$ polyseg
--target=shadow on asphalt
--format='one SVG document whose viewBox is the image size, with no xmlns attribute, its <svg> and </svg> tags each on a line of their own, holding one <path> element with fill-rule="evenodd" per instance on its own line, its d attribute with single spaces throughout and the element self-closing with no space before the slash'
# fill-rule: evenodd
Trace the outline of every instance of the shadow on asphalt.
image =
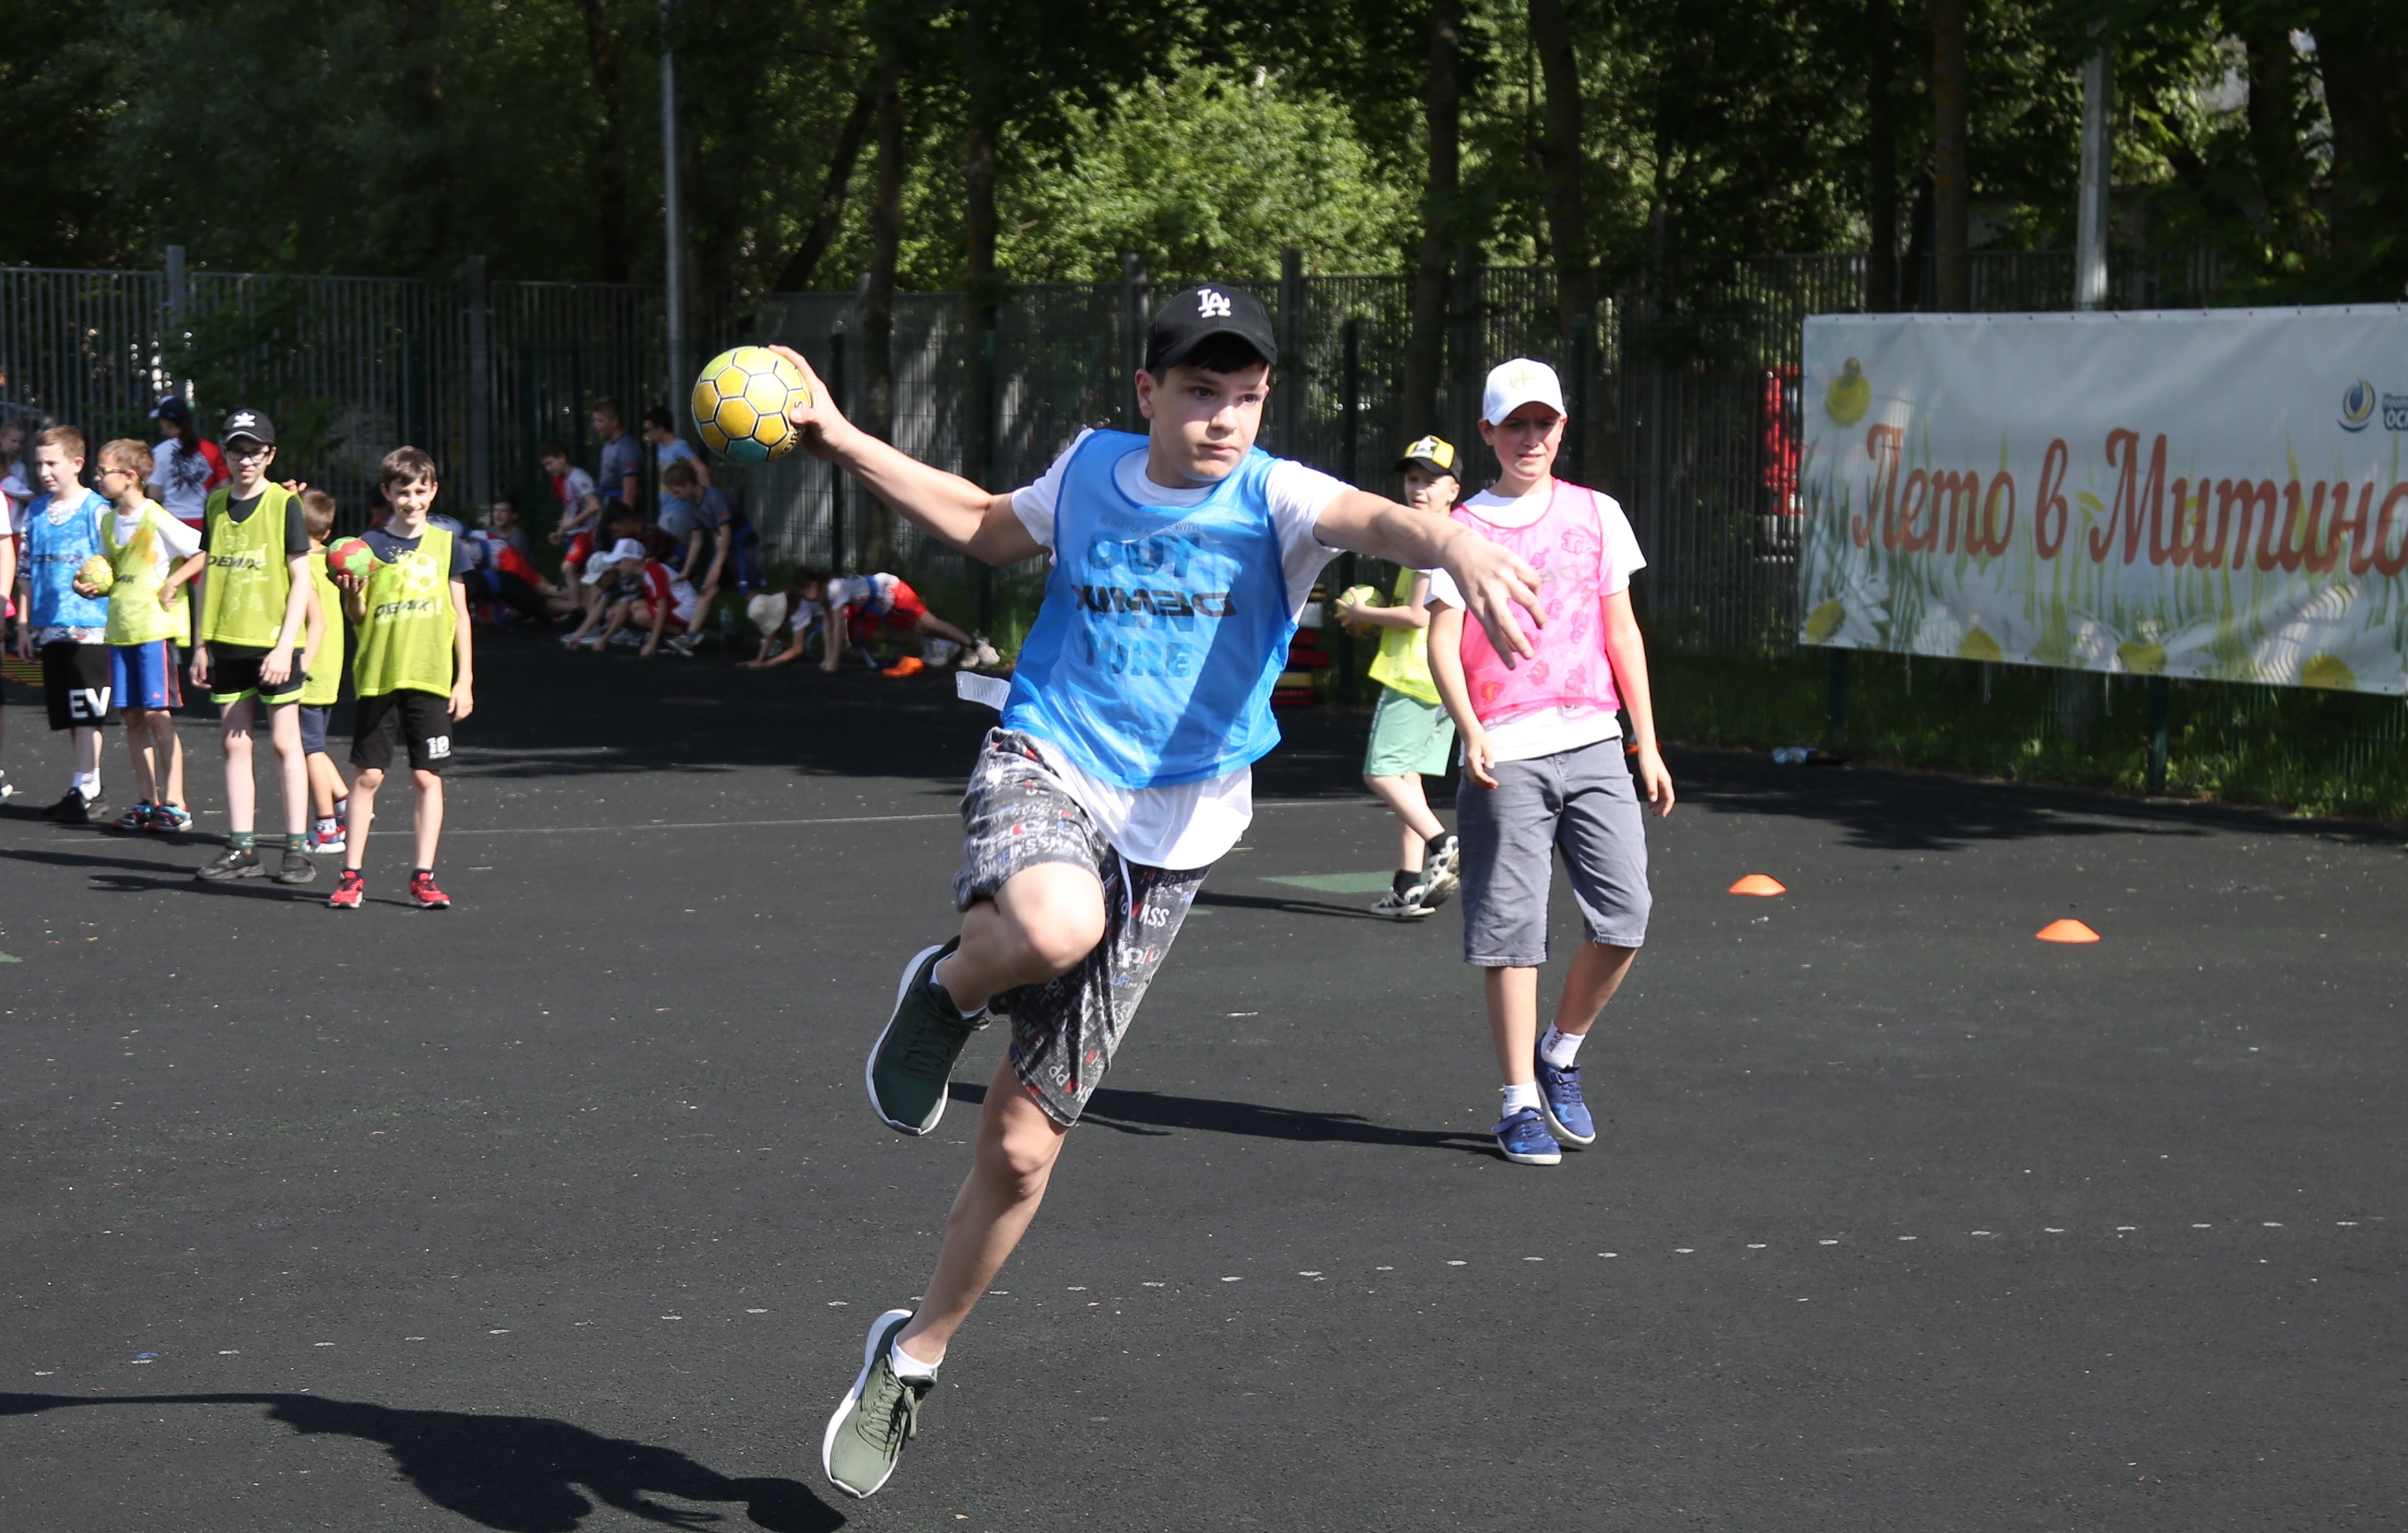
<svg viewBox="0 0 2408 1533">
<path fill-rule="evenodd" d="M 1207 888 L 1198 891 L 1194 900 L 1195 904 L 1373 921 L 1383 924 L 1398 924 L 1390 918 L 1374 914 L 1367 908 L 1296 898 L 1235 894 L 1216 891 Z"/>
<path fill-rule="evenodd" d="M 701 1528 L 724 1522 L 721 1514 L 671 1506 L 648 1498 L 654 1494 L 704 1502 L 742 1502 L 752 1525 L 778 1533 L 828 1533 L 846 1525 L 844 1517 L 799 1482 L 764 1478 L 730 1479 L 671 1449 L 611 1438 L 552 1419 L 406 1410 L 306 1395 L 280 1393 L 223 1393 L 88 1398 L 34 1394 L 0 1394 L 0 1417 L 93 1406 L 256 1405 L 299 1434 L 349 1436 L 384 1447 L 404 1477 L 431 1501 L 484 1526 L 509 1533 L 573 1533 L 597 1502 L 662 1526 Z"/>
<path fill-rule="evenodd" d="M 1167 1136 L 1178 1131 L 1198 1131 L 1303 1143 L 1352 1143 L 1391 1148 L 1455 1150 L 1484 1155 L 1496 1154 L 1495 1139 L 1484 1133 L 1390 1128 L 1352 1114 L 1312 1112 L 1226 1100 L 1183 1096 L 1149 1091 L 1097 1089 L 1080 1120 L 1139 1136 Z M 983 1104 L 986 1092 L 984 1084 L 956 1082 L 949 1090 L 953 1100 Z"/>
</svg>

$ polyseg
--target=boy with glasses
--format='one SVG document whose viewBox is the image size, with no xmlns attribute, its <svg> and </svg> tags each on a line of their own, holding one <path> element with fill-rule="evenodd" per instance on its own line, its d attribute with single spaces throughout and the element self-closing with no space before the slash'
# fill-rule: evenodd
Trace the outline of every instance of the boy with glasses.
<svg viewBox="0 0 2408 1533">
<path fill-rule="evenodd" d="M 191 679 L 221 706 L 230 835 L 225 850 L 195 873 L 203 880 L 221 881 L 266 875 L 255 846 L 256 788 L 252 766 L 254 730 L 264 715 L 280 770 L 286 820 L 285 848 L 275 879 L 288 885 L 307 884 L 317 875 L 307 850 L 308 773 L 297 706 L 308 679 L 297 657 L 317 602 L 308 562 L 311 542 L 300 497 L 266 478 L 276 455 L 275 426 L 264 412 L 244 408 L 229 414 L 220 436 L 231 480 L 209 495 L 201 545 L 208 558 L 203 574 L 199 630 L 191 661 Z"/>
<path fill-rule="evenodd" d="M 198 533 L 145 493 L 156 467 L 149 444 L 129 438 L 109 441 L 100 449 L 96 486 L 114 507 L 101 526 L 105 552 L 114 571 L 107 624 L 112 689 L 123 717 L 138 799 L 114 824 L 121 832 L 175 833 L 191 829 L 192 818 L 184 801 L 182 755 L 172 712 L 182 706 L 176 643 L 191 631 L 184 587 L 204 567 Z"/>
</svg>

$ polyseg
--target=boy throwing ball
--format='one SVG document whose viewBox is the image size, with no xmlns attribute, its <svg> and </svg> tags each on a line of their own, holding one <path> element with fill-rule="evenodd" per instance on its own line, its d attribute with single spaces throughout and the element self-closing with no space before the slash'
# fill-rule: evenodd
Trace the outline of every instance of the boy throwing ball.
<svg viewBox="0 0 2408 1533">
<path fill-rule="evenodd" d="M 1279 739 L 1268 701 L 1317 571 L 1340 548 L 1419 568 L 1444 566 L 1507 653 L 1529 648 L 1509 605 L 1537 606 L 1531 570 L 1519 557 L 1445 519 L 1418 513 L 1254 448 L 1277 347 L 1262 305 L 1245 293 L 1206 285 L 1174 294 L 1154 316 L 1136 389 L 1148 434 L 1084 431 L 1035 484 L 1000 496 L 911 458 L 845 420 L 818 383 L 790 415 L 810 451 L 838 464 L 928 534 L 995 565 L 1054 555 L 1040 614 L 1021 655 L 1001 719 L 973 761 L 963 806 L 966 855 L 953 885 L 959 932 L 910 959 L 867 1065 L 867 1094 L 880 1120 L 904 1135 L 926 1135 L 946 1111 L 951 1066 L 993 1004 L 1010 1016 L 1012 1042 L 985 1095 L 972 1159 L 918 1308 L 888 1310 L 869 1327 L 863 1366 L 824 1429 L 823 1470 L 846 1494 L 870 1496 L 891 1476 L 953 1338 L 1033 1219 L 1066 1136 L 1106 1072 L 1206 873 L 1251 821 L 1250 766 Z"/>
<path fill-rule="evenodd" d="M 336 909 L 359 909 L 366 892 L 362 871 L 376 800 L 398 742 L 407 746 L 415 795 L 415 859 L 408 900 L 418 908 L 447 909 L 451 902 L 432 876 L 445 806 L 441 774 L 452 752 L 452 726 L 473 713 L 473 655 L 465 581 L 472 563 L 457 523 L 431 515 L 438 487 L 434 460 L 421 449 L 404 446 L 387 455 L 380 468 L 380 487 L 394 513 L 382 527 L 363 536 L 377 560 L 366 578 L 337 571 L 332 577 L 344 593 L 346 615 L 357 630 L 354 724 L 344 869 L 328 902 Z"/>
<path fill-rule="evenodd" d="M 1467 962 L 1484 970 L 1487 1011 L 1503 1081 L 1501 1117 L 1493 1131 L 1505 1159 L 1522 1164 L 1557 1164 L 1561 1139 L 1586 1147 L 1597 1134 L 1580 1088 L 1577 1051 L 1643 944 L 1650 907 L 1643 820 L 1621 745 L 1617 707 L 1628 711 L 1644 796 L 1660 817 L 1672 812 L 1674 790 L 1656 746 L 1645 652 L 1627 586 L 1643 560 L 1621 508 L 1611 499 L 1551 476 L 1565 424 L 1560 383 L 1547 365 L 1520 358 L 1493 369 L 1485 386 L 1481 431 L 1501 466 L 1496 485 L 1467 499 L 1452 513 L 1458 526 L 1526 560 L 1539 574 L 1543 621 L 1532 658 L 1520 665 L 1464 619 L 1468 598 L 1449 571 L 1432 571 L 1429 658 L 1439 690 L 1462 735 L 1464 772 L 1457 797 Z M 1560 852 L 1586 928 L 1545 1037 L 1537 1035 L 1538 969 L 1548 958 L 1547 907 L 1552 861 Z"/>
</svg>

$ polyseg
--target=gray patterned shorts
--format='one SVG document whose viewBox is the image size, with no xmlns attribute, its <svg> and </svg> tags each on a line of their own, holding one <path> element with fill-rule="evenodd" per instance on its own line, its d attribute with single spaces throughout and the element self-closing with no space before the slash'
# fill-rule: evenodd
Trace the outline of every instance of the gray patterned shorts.
<svg viewBox="0 0 2408 1533">
<path fill-rule="evenodd" d="M 1011 1065 L 1031 1098 L 1058 1124 L 1073 1125 L 1105 1073 L 1209 870 L 1170 871 L 1129 862 L 1113 849 L 1084 811 L 1044 769 L 1041 744 L 1022 731 L 989 731 L 962 801 L 965 838 L 964 865 L 954 879 L 958 909 L 992 898 L 1017 872 L 1051 861 L 1082 867 L 1102 886 L 1107 913 L 1104 939 L 1078 965 L 1051 980 L 1004 992 L 990 1006 L 1011 1020 Z"/>
</svg>

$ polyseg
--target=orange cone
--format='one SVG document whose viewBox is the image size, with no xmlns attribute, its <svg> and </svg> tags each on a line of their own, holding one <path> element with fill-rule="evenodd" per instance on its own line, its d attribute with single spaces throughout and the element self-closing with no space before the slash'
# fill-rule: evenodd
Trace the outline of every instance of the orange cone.
<svg viewBox="0 0 2408 1533">
<path fill-rule="evenodd" d="M 1784 886 L 1768 875 L 1760 874 L 1750 874 L 1741 878 L 1729 888 L 1728 892 L 1734 895 L 1769 897 L 1781 895 L 1786 892 Z"/>
<path fill-rule="evenodd" d="M 2100 934 L 2082 921 L 2070 918 L 2060 918 L 2050 923 L 2036 933 L 2037 939 L 2045 942 L 2067 944 L 2084 944 L 2101 941 Z"/>
</svg>

